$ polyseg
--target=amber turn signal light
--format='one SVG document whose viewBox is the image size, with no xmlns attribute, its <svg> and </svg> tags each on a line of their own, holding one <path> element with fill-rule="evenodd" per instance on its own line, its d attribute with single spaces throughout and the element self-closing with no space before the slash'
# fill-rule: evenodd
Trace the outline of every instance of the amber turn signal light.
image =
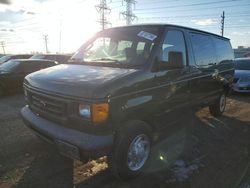
<svg viewBox="0 0 250 188">
<path fill-rule="evenodd" d="M 109 109 L 109 104 L 105 103 L 101 103 L 99 104 L 93 104 L 92 107 L 92 119 L 94 123 L 101 123 L 105 121 L 108 117 Z"/>
</svg>

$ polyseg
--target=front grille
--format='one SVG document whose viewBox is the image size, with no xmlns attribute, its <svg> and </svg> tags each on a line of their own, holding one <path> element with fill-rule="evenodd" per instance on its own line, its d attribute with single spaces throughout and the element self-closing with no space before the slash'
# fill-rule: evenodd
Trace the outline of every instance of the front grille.
<svg viewBox="0 0 250 188">
<path fill-rule="evenodd" d="M 59 98 L 45 94 L 43 94 L 31 91 L 27 91 L 27 99 L 30 106 L 34 111 L 43 116 L 52 116 L 58 119 L 63 119 L 66 115 L 67 105 L 66 101 L 63 100 Z"/>
<path fill-rule="evenodd" d="M 239 90 L 250 90 L 250 87 L 239 87 Z"/>
</svg>

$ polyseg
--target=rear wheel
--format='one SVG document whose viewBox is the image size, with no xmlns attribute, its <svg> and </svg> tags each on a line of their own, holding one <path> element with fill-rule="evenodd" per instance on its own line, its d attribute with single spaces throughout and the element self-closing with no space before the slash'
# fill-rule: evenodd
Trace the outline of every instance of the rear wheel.
<svg viewBox="0 0 250 188">
<path fill-rule="evenodd" d="M 226 94 L 224 93 L 222 94 L 221 94 L 219 98 L 213 103 L 215 104 L 210 105 L 209 108 L 210 112 L 213 116 L 218 117 L 222 115 L 225 110 L 226 104 Z"/>
<path fill-rule="evenodd" d="M 115 145 L 113 152 L 108 157 L 108 164 L 114 175 L 119 178 L 124 179 L 132 178 L 136 176 L 142 172 L 148 159 L 150 154 L 151 144 L 151 134 L 150 129 L 148 125 L 140 121 L 134 121 L 127 124 L 119 130 L 116 136 Z"/>
</svg>

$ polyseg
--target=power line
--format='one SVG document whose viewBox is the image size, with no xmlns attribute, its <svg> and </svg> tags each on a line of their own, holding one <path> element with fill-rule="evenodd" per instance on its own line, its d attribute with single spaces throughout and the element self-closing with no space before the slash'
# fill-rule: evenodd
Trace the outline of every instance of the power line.
<svg viewBox="0 0 250 188">
<path fill-rule="evenodd" d="M 124 19 L 126 20 L 126 24 L 129 25 L 137 18 L 133 12 L 132 6 L 134 5 L 135 7 L 136 1 L 134 0 L 123 0 L 122 2 L 123 4 L 123 1 L 126 2 L 126 11 L 120 13 L 122 16 L 123 14 Z"/>
<path fill-rule="evenodd" d="M 200 14 L 198 15 L 189 15 L 173 16 L 162 16 L 158 17 L 160 16 L 144 17 L 139 17 L 140 20 L 155 19 L 159 19 L 174 18 L 188 18 L 186 19 L 195 18 L 200 18 L 198 19 L 205 18 L 210 18 L 208 19 L 219 18 L 213 14 L 203 14 L 205 15 Z M 250 14 L 241 14 L 235 13 L 237 14 L 226 14 L 231 16 L 229 17 L 231 18 L 235 18 L 245 16 L 250 16 Z"/>
<path fill-rule="evenodd" d="M 104 30 L 108 24 L 109 24 L 111 23 L 107 21 L 107 19 L 106 15 L 109 14 L 110 14 L 111 10 L 107 5 L 107 4 L 106 0 L 100 0 L 100 4 L 95 6 L 97 11 L 100 15 L 100 20 L 99 22 L 101 25 L 102 30 Z"/>
<path fill-rule="evenodd" d="M 243 1 L 241 0 L 224 0 L 220 1 L 215 1 L 211 2 L 199 3 L 187 4 L 183 5 L 180 6 L 182 7 L 188 7 L 193 6 L 191 7 L 195 6 L 206 5 L 214 4 L 225 3 L 239 1 Z M 179 6 L 181 5 L 173 5 L 175 6 L 156 7 L 146 8 L 136 9 L 139 10 L 151 10 L 155 9 L 159 10 L 160 9 L 165 9 L 174 8 L 181 7 Z"/>
<path fill-rule="evenodd" d="M 179 9 L 175 10 L 177 9 L 167 10 L 170 11 L 180 11 L 182 13 L 184 12 L 197 11 L 211 9 L 225 8 L 236 7 L 245 7 L 250 5 L 250 4 L 243 4 L 239 5 L 228 5 L 218 6 L 206 7 L 194 9 L 193 8 L 191 9 Z M 146 11 L 140 12 L 136 12 L 136 14 L 146 14 L 144 13 L 149 14 L 147 13 L 154 14 L 164 13 L 167 11 L 163 10 L 159 10 L 157 11 L 150 11 L 144 12 Z M 179 8 L 182 8 L 182 6 L 180 7 L 179 5 Z M 136 9 L 135 11 L 137 11 Z"/>
</svg>

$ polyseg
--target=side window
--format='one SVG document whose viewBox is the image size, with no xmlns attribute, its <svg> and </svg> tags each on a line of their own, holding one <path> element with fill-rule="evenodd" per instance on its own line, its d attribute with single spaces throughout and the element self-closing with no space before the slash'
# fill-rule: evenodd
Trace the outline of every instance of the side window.
<svg viewBox="0 0 250 188">
<path fill-rule="evenodd" d="M 184 37 L 182 32 L 180 31 L 175 30 L 172 30 L 168 31 L 165 37 L 161 50 L 162 50 L 160 59 L 162 63 L 167 63 L 169 60 L 169 56 L 168 58 L 169 52 L 175 51 L 176 52 L 182 52 L 183 56 L 183 63 L 186 64 L 186 50 Z"/>
<path fill-rule="evenodd" d="M 229 40 L 225 40 L 217 38 L 212 39 L 214 40 L 215 47 L 217 55 L 218 61 L 220 63 L 225 63 L 229 61 L 233 60 L 234 57 L 231 45 L 230 44 Z"/>
<path fill-rule="evenodd" d="M 213 42 L 210 36 L 201 34 L 193 33 L 191 33 L 191 40 L 194 53 L 195 60 L 197 65 L 201 66 L 205 66 L 216 62 L 216 56 L 213 44 Z"/>
</svg>

